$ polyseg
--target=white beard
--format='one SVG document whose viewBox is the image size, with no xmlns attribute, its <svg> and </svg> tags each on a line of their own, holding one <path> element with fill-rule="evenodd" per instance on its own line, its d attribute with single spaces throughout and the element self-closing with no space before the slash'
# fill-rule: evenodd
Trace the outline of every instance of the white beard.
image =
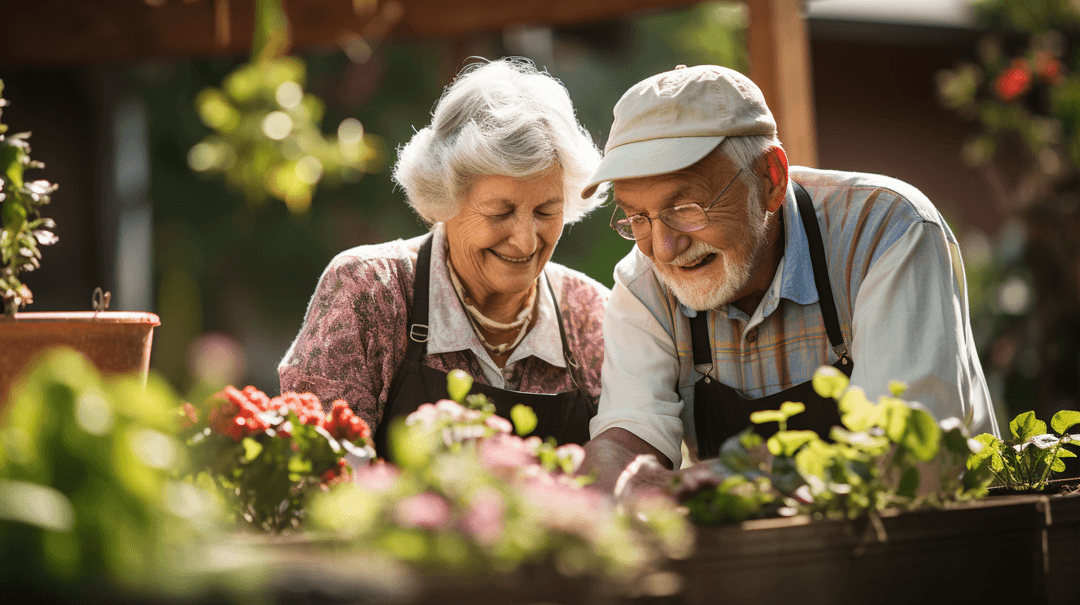
<svg viewBox="0 0 1080 605">
<path fill-rule="evenodd" d="M 767 221 L 771 213 L 767 213 L 761 204 L 749 204 L 749 222 L 743 235 L 748 240 L 750 253 L 743 259 L 732 258 L 734 251 L 729 249 L 726 253 L 701 240 L 694 240 L 690 247 L 669 263 L 655 263 L 656 273 L 660 280 L 684 306 L 697 311 L 707 311 L 732 302 L 749 282 L 755 258 L 755 252 L 764 245 Z M 717 254 L 712 263 L 722 263 L 722 279 L 683 278 L 678 276 L 677 267 L 690 265 L 710 253 Z"/>
</svg>

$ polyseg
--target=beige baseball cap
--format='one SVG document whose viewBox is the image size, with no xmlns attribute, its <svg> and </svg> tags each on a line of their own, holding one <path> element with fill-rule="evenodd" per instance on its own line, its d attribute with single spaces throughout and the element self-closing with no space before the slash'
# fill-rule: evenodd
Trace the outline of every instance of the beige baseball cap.
<svg viewBox="0 0 1080 605">
<path fill-rule="evenodd" d="M 590 178 L 581 196 L 590 197 L 602 182 L 659 175 L 685 168 L 702 159 L 728 136 L 763 135 L 777 134 L 776 124 L 760 90 L 749 78 L 734 70 L 719 66 L 707 65 L 688 67 L 680 65 L 674 69 L 646 79 L 627 91 L 613 109 L 614 119 L 602 162 Z"/>
</svg>

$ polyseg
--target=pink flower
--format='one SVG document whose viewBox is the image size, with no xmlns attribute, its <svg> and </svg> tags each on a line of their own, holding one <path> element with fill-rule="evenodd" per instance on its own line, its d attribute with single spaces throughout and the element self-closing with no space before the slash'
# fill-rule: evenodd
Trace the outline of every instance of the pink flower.
<svg viewBox="0 0 1080 605">
<path fill-rule="evenodd" d="M 400 476 L 400 472 L 396 467 L 383 463 L 360 467 L 355 470 L 353 476 L 353 480 L 357 485 L 375 492 L 385 492 L 392 488 Z"/>
<path fill-rule="evenodd" d="M 483 464 L 491 469 L 510 469 L 528 466 L 536 463 L 536 457 L 526 446 L 525 442 L 517 436 L 504 433 L 499 433 L 481 442 L 480 459 Z"/>
<path fill-rule="evenodd" d="M 413 412 L 406 417 L 406 424 L 411 426 L 419 424 L 426 428 L 433 426 L 438 416 L 438 411 L 434 404 L 426 403 L 421 405 Z"/>
<path fill-rule="evenodd" d="M 566 483 L 549 478 L 529 481 L 522 487 L 522 494 L 525 501 L 546 524 L 554 529 L 585 536 L 594 540 L 603 530 L 603 525 L 610 520 L 612 512 L 611 501 L 606 495 L 594 489 L 576 488 Z"/>
<path fill-rule="evenodd" d="M 576 472 L 584 460 L 585 454 L 584 448 L 577 444 L 564 444 L 556 449 L 555 453 L 558 458 L 563 459 L 568 459 L 571 464 L 571 472 Z"/>
<path fill-rule="evenodd" d="M 493 414 L 485 419 L 485 423 L 488 427 L 496 430 L 502 433 L 511 433 L 513 429 L 511 422 L 504 418 L 494 414 Z"/>
<path fill-rule="evenodd" d="M 436 494 L 429 492 L 425 492 L 398 501 L 395 510 L 395 516 L 401 525 L 408 528 L 437 529 L 444 526 L 450 518 L 450 508 L 446 500 Z"/>
<path fill-rule="evenodd" d="M 500 493 L 492 488 L 484 488 L 476 493 L 472 499 L 469 510 L 461 521 L 462 529 L 476 538 L 478 542 L 484 545 L 491 545 L 498 541 L 504 529 L 503 515 L 505 508 L 505 504 Z"/>
</svg>

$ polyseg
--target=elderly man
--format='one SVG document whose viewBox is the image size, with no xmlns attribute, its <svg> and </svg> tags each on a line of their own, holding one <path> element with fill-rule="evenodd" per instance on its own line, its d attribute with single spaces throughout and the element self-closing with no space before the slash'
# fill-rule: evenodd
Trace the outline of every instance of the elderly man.
<svg viewBox="0 0 1080 605">
<path fill-rule="evenodd" d="M 789 167 L 772 115 L 756 85 L 738 72 L 718 66 L 679 67 L 637 83 L 616 105 L 605 157 L 589 181 L 586 196 L 599 184 L 612 181 L 617 206 L 611 224 L 619 235 L 637 244 L 616 268 L 604 324 L 605 352 L 599 413 L 591 422 L 585 467 L 599 472 L 598 487 L 611 490 L 625 466 L 641 454 L 653 454 L 667 469 L 681 467 L 683 440 L 693 460 L 715 457 L 723 440 L 748 426 L 751 411 L 778 408 L 783 401 L 804 401 L 808 410 L 788 424 L 825 434 L 839 419 L 836 403 L 819 397 L 809 384 L 816 367 L 831 363 L 874 399 L 887 392 L 891 379 L 909 384 L 905 397 L 922 403 L 937 417 L 958 416 L 975 432 L 998 432 L 971 331 L 963 268 L 955 237 L 934 205 L 913 186 L 884 176 Z M 666 481 L 664 471 L 655 471 L 652 480 Z"/>
</svg>

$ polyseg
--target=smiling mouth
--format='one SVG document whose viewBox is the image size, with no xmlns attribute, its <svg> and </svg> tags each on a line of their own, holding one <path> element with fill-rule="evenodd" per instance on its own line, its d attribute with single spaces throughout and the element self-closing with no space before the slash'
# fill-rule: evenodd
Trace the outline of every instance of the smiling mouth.
<svg viewBox="0 0 1080 605">
<path fill-rule="evenodd" d="M 705 255 L 693 263 L 688 265 L 680 265 L 676 268 L 686 271 L 692 271 L 708 265 L 716 259 L 717 255 L 716 253 L 710 253 Z"/>
<path fill-rule="evenodd" d="M 526 263 L 531 260 L 535 253 L 524 257 L 514 257 L 506 256 L 495 251 L 491 250 L 492 253 L 499 258 L 505 261 L 516 264 L 522 264 Z"/>
</svg>

